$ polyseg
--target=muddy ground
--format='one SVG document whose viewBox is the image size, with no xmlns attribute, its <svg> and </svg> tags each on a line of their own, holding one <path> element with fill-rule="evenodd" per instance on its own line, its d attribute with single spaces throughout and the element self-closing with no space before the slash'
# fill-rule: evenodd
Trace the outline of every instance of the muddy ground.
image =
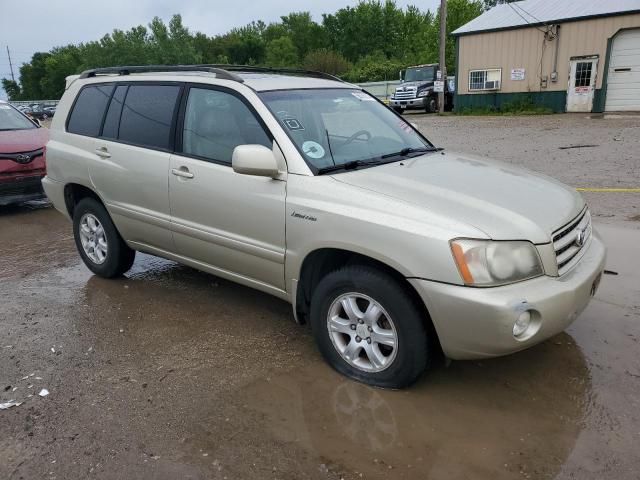
<svg viewBox="0 0 640 480">
<path fill-rule="evenodd" d="M 161 259 L 139 254 L 133 270 L 124 278 L 109 281 L 92 276 L 81 263 L 74 246 L 69 223 L 56 211 L 36 204 L 0 209 L 0 403 L 13 399 L 25 403 L 0 412 L 0 478 L 23 479 L 210 479 L 637 479 L 640 468 L 640 272 L 638 222 L 629 220 L 638 205 L 640 194 L 588 194 L 609 251 L 608 268 L 620 274 L 605 276 L 596 297 L 570 330 L 528 351 L 491 361 L 438 364 L 412 388 L 401 392 L 372 389 L 340 377 L 321 360 L 308 329 L 294 324 L 288 304 L 263 294 Z M 442 118 L 410 115 L 439 145 L 509 159 L 555 176 L 574 186 L 638 186 L 638 119 L 593 120 L 566 116 L 519 118 Z M 558 146 L 588 141 L 601 146 L 558 151 Z M 50 392 L 45 398 L 37 395 L 43 387 Z"/>
</svg>

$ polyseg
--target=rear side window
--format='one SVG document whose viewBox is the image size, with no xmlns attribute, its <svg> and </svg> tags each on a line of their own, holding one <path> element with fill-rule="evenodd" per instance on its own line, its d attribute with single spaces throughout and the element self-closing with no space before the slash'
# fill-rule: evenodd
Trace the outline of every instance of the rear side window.
<svg viewBox="0 0 640 480">
<path fill-rule="evenodd" d="M 168 150 L 171 146 L 171 139 L 172 121 L 176 104 L 180 91 L 180 87 L 172 85 L 133 85 L 128 88 L 121 113 L 118 139 L 133 144 Z"/>
<path fill-rule="evenodd" d="M 76 134 L 94 137 L 99 135 L 104 113 L 114 87 L 113 85 L 88 86 L 81 90 L 74 105 L 67 124 L 67 131 Z"/>
<path fill-rule="evenodd" d="M 118 138 L 118 128 L 122 109 L 128 86 L 124 85 L 116 87 L 116 89 L 110 103 L 103 128 L 102 137 L 114 139 Z"/>
</svg>

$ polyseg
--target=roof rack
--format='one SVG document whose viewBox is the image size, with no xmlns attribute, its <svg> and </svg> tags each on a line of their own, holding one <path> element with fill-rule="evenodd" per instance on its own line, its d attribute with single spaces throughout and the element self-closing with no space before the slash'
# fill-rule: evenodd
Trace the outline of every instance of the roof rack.
<svg viewBox="0 0 640 480">
<path fill-rule="evenodd" d="M 98 68 L 86 70 L 80 74 L 79 79 L 90 78 L 100 75 L 116 74 L 119 75 L 129 75 L 133 73 L 174 72 L 203 72 L 215 74 L 217 78 L 235 81 L 242 83 L 245 80 L 234 72 L 243 73 L 265 73 L 306 76 L 342 82 L 344 81 L 339 78 L 330 74 L 318 71 L 299 69 L 263 67 L 244 65 L 212 64 L 201 64 L 199 65 L 165 65 L 121 66 Z"/>
<path fill-rule="evenodd" d="M 216 78 L 231 80 L 243 83 L 244 81 L 241 77 L 224 69 L 211 65 L 147 65 L 145 66 L 122 66 L 98 68 L 87 70 L 81 73 L 79 77 L 81 79 L 94 77 L 97 75 L 115 74 L 120 75 L 129 75 L 133 73 L 162 72 L 203 72 L 216 74 Z"/>
<path fill-rule="evenodd" d="M 288 68 L 264 67 L 258 66 L 242 65 L 216 64 L 209 66 L 223 69 L 229 71 L 233 71 L 251 73 L 268 73 L 294 75 L 299 75 L 320 78 L 342 82 L 345 82 L 343 80 L 333 75 L 319 71 L 302 69 Z"/>
</svg>

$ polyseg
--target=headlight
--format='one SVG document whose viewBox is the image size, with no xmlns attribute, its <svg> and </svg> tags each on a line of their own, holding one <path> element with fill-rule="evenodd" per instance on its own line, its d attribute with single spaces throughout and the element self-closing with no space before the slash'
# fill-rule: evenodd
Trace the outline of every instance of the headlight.
<svg viewBox="0 0 640 480">
<path fill-rule="evenodd" d="M 464 239 L 457 239 L 450 242 L 452 252 L 459 271 L 465 284 L 477 286 L 494 286 L 507 284 L 539 276 L 544 273 L 542 265 L 537 249 L 532 243 L 525 241 L 495 241 Z"/>
<path fill-rule="evenodd" d="M 421 91 L 416 95 L 419 97 L 423 97 L 428 95 L 429 94 L 429 90 L 427 89 L 425 89 Z"/>
</svg>

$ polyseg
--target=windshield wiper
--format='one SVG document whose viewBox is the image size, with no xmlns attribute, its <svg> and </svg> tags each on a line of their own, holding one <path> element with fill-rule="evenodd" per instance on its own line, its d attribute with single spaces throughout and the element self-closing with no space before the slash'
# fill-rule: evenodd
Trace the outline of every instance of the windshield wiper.
<svg viewBox="0 0 640 480">
<path fill-rule="evenodd" d="M 416 153 L 421 153 L 437 151 L 438 149 L 434 147 L 422 147 L 416 148 L 406 147 L 399 151 L 383 155 L 380 158 L 384 159 L 393 157 L 402 156 L 404 157 L 411 154 Z"/>
<path fill-rule="evenodd" d="M 369 166 L 384 163 L 386 163 L 379 160 L 353 160 L 342 164 L 338 164 L 330 166 L 319 168 L 318 171 L 319 174 L 340 170 L 352 170 L 362 166 Z"/>
</svg>

